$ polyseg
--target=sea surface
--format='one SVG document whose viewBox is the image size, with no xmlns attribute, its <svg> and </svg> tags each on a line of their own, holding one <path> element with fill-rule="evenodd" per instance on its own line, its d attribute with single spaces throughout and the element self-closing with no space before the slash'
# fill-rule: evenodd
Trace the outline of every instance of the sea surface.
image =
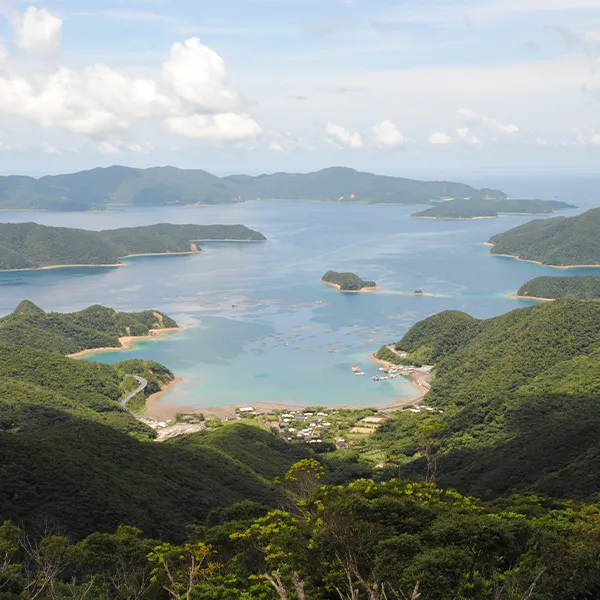
<svg viewBox="0 0 600 600">
<path fill-rule="evenodd" d="M 412 324 L 427 316 L 450 308 L 485 319 L 532 303 L 509 298 L 527 279 L 540 275 L 600 274 L 600 269 L 558 270 L 490 255 L 484 243 L 493 235 L 532 219 L 514 216 L 470 221 L 445 221 L 410 219 L 415 207 L 334 204 L 284 201 L 268 201 L 216 207 L 117 209 L 101 213 L 1 213 L 0 220 L 13 222 L 34 221 L 38 223 L 99 230 L 164 222 L 209 224 L 238 222 L 260 231 L 269 239 L 265 244 L 207 243 L 199 255 L 133 258 L 120 268 L 71 268 L 41 271 L 0 273 L 0 314 L 8 314 L 22 299 L 29 299 L 49 311 L 75 311 L 97 303 L 125 311 L 159 309 L 185 325 L 184 330 L 161 339 L 139 342 L 132 350 L 95 355 L 87 359 L 111 363 L 134 357 L 154 360 L 169 366 L 183 381 L 161 399 L 161 403 L 193 409 L 262 402 L 336 406 L 382 406 L 415 396 L 416 391 L 405 378 L 376 383 L 370 378 L 378 372 L 378 365 L 368 357 L 382 345 L 399 340 Z M 366 279 L 373 279 L 390 293 L 343 294 L 319 282 L 328 269 L 354 272 Z M 419 289 L 436 294 L 436 298 L 399 295 Z M 354 376 L 350 367 L 357 365 L 367 374 L 362 377 Z M 560 214 L 575 215 L 583 208 Z"/>
</svg>

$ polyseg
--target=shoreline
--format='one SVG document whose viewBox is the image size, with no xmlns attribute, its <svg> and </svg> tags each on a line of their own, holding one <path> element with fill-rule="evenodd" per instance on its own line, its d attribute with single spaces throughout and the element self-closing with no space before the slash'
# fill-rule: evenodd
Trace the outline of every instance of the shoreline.
<svg viewBox="0 0 600 600">
<path fill-rule="evenodd" d="M 512 299 L 527 300 L 535 301 L 540 302 L 553 302 L 557 300 L 553 298 L 547 298 L 530 296 L 526 296 L 515 294 L 509 294 L 508 297 Z"/>
<path fill-rule="evenodd" d="M 425 219 L 434 220 L 459 221 L 467 221 L 483 219 L 495 219 L 499 217 L 500 213 L 495 216 L 490 215 L 486 216 L 464 217 L 443 217 L 427 216 L 411 215 L 411 218 Z M 508 214 L 507 212 L 503 214 Z"/>
<path fill-rule="evenodd" d="M 161 337 L 170 333 L 184 330 L 183 326 L 179 326 L 175 328 L 163 328 L 150 330 L 149 334 L 141 336 L 123 336 L 119 338 L 120 347 L 107 347 L 87 349 L 72 354 L 66 355 L 66 357 L 76 359 L 84 356 L 88 356 L 100 353 L 109 352 L 118 352 L 134 348 L 137 342 L 154 338 Z"/>
<path fill-rule="evenodd" d="M 519 256 L 507 254 L 498 254 L 491 252 L 490 253 L 491 256 L 505 257 L 522 262 L 530 263 L 545 267 L 559 269 L 591 268 L 600 268 L 600 264 L 576 265 L 552 265 L 533 260 L 520 258 Z M 491 247 L 495 247 L 495 245 L 489 242 L 484 242 L 484 245 Z"/>
<path fill-rule="evenodd" d="M 68 264 L 50 265 L 39 267 L 32 267 L 13 269 L 0 269 L 0 273 L 16 272 L 39 271 L 68 268 L 109 268 L 122 267 L 128 264 L 120 261 L 120 263 L 104 264 Z M 202 248 L 197 250 L 164 252 L 152 253 L 145 253 L 129 254 L 119 258 L 124 261 L 129 258 L 152 256 L 175 256 L 199 254 L 203 252 Z M 240 240 L 224 239 L 222 240 L 195 240 L 200 243 L 208 242 L 249 243 L 255 242 L 261 243 L 267 240 Z"/>
<path fill-rule="evenodd" d="M 161 414 L 165 414 L 163 406 L 163 413 L 160 410 L 160 398 L 172 390 L 177 385 L 183 381 L 183 378 L 179 376 L 175 376 L 168 384 L 164 386 L 157 392 L 149 396 L 145 400 L 145 407 L 140 416 L 146 418 L 160 421 L 162 418 Z M 176 411 L 170 414 L 171 418 L 180 412 L 187 413 L 184 407 L 168 407 Z"/>
<path fill-rule="evenodd" d="M 425 292 L 418 294 L 414 292 L 407 292 L 388 290 L 380 286 L 364 288 L 360 290 L 341 290 L 339 285 L 321 280 L 320 281 L 324 284 L 333 288 L 342 293 L 376 293 L 392 295 L 398 295 L 418 297 L 438 297 L 436 293 Z"/>
<path fill-rule="evenodd" d="M 364 292 L 368 293 L 372 293 L 380 291 L 380 289 L 378 286 L 372 287 L 365 287 L 358 290 L 342 290 L 340 285 L 338 284 L 327 282 L 321 279 L 321 283 L 331 287 L 342 293 L 360 293 Z"/>
</svg>

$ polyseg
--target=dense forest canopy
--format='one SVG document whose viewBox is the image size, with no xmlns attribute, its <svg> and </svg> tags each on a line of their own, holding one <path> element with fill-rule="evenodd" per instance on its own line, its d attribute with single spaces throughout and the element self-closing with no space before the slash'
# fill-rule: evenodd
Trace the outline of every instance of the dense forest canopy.
<svg viewBox="0 0 600 600">
<path fill-rule="evenodd" d="M 75 313 L 66 314 L 53 312 L 47 313 L 28 300 L 20 303 L 14 312 L 0 319 L 0 342 L 45 350 L 53 350 L 65 354 L 73 354 L 83 350 L 108 347 L 122 347 L 119 338 L 126 336 L 147 336 L 154 330 L 166 328 L 174 328 L 178 326 L 174 320 L 160 312 L 151 310 L 131 313 L 119 313 L 112 309 L 97 305 Z"/>
<path fill-rule="evenodd" d="M 600 299 L 600 276 L 590 276 L 571 276 L 567 277 L 551 276 L 543 276 L 535 278 L 527 282 L 518 290 L 517 295 L 522 296 L 551 299 L 556 299 L 565 297 L 592 300 Z"/>
<path fill-rule="evenodd" d="M 503 233 L 493 236 L 489 241 L 493 245 L 492 254 L 510 255 L 526 260 L 536 261 L 546 265 L 555 266 L 600 265 L 600 208 L 590 210 L 580 215 L 573 217 L 556 217 L 551 219 L 535 220 Z"/>
<path fill-rule="evenodd" d="M 496 217 L 501 214 L 524 214 L 547 215 L 552 214 L 557 210 L 562 210 L 576 207 L 563 202 L 528 199 L 514 199 L 510 198 L 494 199 L 458 199 L 441 202 L 430 208 L 412 215 L 414 217 L 421 218 L 426 217 L 444 219 L 469 219 L 481 217 Z"/>
<path fill-rule="evenodd" d="M 0 270 L 36 268 L 64 265 L 111 265 L 120 264 L 122 258 L 137 254 L 160 254 L 198 251 L 197 242 L 226 240 L 239 241 L 265 241 L 263 235 L 242 225 L 189 225 L 161 224 L 112 230 L 96 231 L 45 226 L 34 223 L 0 223 Z"/>
<path fill-rule="evenodd" d="M 342 272 L 328 271 L 322 278 L 323 282 L 334 285 L 339 287 L 340 291 L 359 291 L 366 288 L 374 288 L 377 286 L 376 282 L 363 280 L 356 274 L 348 272 Z"/>
<path fill-rule="evenodd" d="M 348 168 L 334 167 L 307 174 L 279 173 L 254 177 L 237 175 L 220 178 L 202 170 L 183 170 L 172 167 L 142 169 L 114 166 L 69 174 L 43 177 L 39 179 L 21 176 L 0 177 L 0 209 L 87 210 L 112 204 L 143 206 L 205 204 L 218 204 L 260 199 L 286 199 L 376 203 L 415 204 L 429 204 L 430 200 L 448 197 L 468 198 L 506 197 L 502 191 L 486 189 L 479 190 L 464 184 L 440 181 L 428 182 L 363 173 Z"/>
<path fill-rule="evenodd" d="M 487 320 L 477 320 L 463 313 L 452 311 L 440 313 L 417 324 L 396 345 L 396 350 L 408 353 L 407 361 L 435 362 L 436 367 L 426 403 L 439 411 L 417 414 L 401 410 L 378 430 L 379 443 L 393 461 L 400 463 L 405 474 L 424 474 L 427 470 L 421 451 L 424 436 L 432 434 L 439 452 L 438 482 L 478 495 L 508 493 L 512 490 L 540 492 L 563 497 L 587 497 L 600 488 L 600 453 L 597 449 L 595 429 L 600 423 L 600 409 L 596 400 L 600 384 L 600 303 L 563 299 L 519 310 Z"/>
</svg>

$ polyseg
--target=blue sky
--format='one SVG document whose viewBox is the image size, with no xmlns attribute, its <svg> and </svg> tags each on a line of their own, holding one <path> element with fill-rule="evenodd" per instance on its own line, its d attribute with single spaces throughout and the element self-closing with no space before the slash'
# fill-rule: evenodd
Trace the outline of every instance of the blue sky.
<svg viewBox="0 0 600 600">
<path fill-rule="evenodd" d="M 583 172 L 594 169 L 600 156 L 600 0 L 219 0 L 50 0 L 37 4 L 15 0 L 0 0 L 0 173 L 60 172 L 118 163 L 139 166 L 166 164 L 219 172 L 307 171 L 337 164 L 383 173 L 432 176 L 459 173 Z"/>
</svg>

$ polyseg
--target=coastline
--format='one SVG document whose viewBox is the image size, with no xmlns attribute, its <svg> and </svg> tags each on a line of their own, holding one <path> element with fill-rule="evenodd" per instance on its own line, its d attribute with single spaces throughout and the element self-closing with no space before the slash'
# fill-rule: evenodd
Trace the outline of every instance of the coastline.
<svg viewBox="0 0 600 600">
<path fill-rule="evenodd" d="M 336 289 L 342 293 L 360 293 L 364 292 L 371 293 L 381 291 L 377 286 L 373 287 L 366 287 L 359 290 L 342 290 L 340 285 L 338 284 L 327 282 L 321 279 L 321 283 L 327 285 Z"/>
<path fill-rule="evenodd" d="M 534 264 L 545 267 L 559 269 L 591 268 L 600 268 L 600 264 L 574 265 L 552 265 L 533 260 L 520 258 L 519 256 L 507 254 L 498 254 L 490 252 L 490 256 L 494 256 L 510 258 L 521 262 L 525 262 Z M 495 245 L 489 242 L 484 242 L 484 245 L 489 246 L 493 248 Z"/>
<path fill-rule="evenodd" d="M 138 341 L 146 340 L 163 336 L 170 333 L 184 330 L 183 326 L 179 326 L 175 328 L 163 328 L 150 330 L 149 335 L 137 336 L 123 336 L 119 338 L 120 347 L 107 347 L 88 349 L 83 350 L 66 356 L 73 359 L 105 352 L 111 352 L 129 350 L 133 348 Z"/>
<path fill-rule="evenodd" d="M 467 221 L 483 219 L 494 219 L 498 218 L 499 214 L 495 216 L 488 215 L 490 216 L 461 217 L 443 217 L 427 216 L 411 215 L 411 218 L 425 219 L 434 220 L 459 221 Z M 507 212 L 503 214 L 508 214 Z"/>
<path fill-rule="evenodd" d="M 163 416 L 168 415 L 172 418 L 178 413 L 186 413 L 190 412 L 184 407 L 175 407 L 169 406 L 167 411 L 165 411 L 166 406 L 161 409 L 159 400 L 164 395 L 172 390 L 175 386 L 183 381 L 182 377 L 175 376 L 174 379 L 164 386 L 157 392 L 147 397 L 145 401 L 145 408 L 141 416 L 144 418 L 154 419 L 159 421 L 162 420 Z"/>
<path fill-rule="evenodd" d="M 14 269 L 0 269 L 0 273 L 11 272 L 41 271 L 54 269 L 90 267 L 95 268 L 110 268 L 126 266 L 126 263 L 103 264 L 69 264 L 51 265 L 40 267 L 33 267 Z M 129 254 L 119 258 L 124 261 L 129 258 L 151 256 L 166 256 L 189 255 L 203 253 L 202 249 L 198 248 L 194 250 L 184 251 L 178 251 L 151 253 Z M 249 243 L 254 242 L 261 243 L 267 240 L 244 240 L 220 239 L 218 240 L 195 240 L 200 243 L 209 242 L 222 242 Z"/>
<path fill-rule="evenodd" d="M 509 294 L 508 297 L 512 299 L 531 300 L 531 301 L 552 302 L 556 300 L 557 299 L 550 298 L 536 297 L 530 296 L 526 296 L 515 294 Z"/>
<path fill-rule="evenodd" d="M 413 292 L 405 292 L 389 290 L 379 286 L 363 288 L 360 290 L 341 290 L 339 285 L 321 280 L 320 282 L 333 288 L 342 293 L 360 293 L 364 292 L 369 293 L 378 293 L 392 295 L 398 295 L 418 297 L 437 297 L 437 294 L 428 292 L 417 294 Z"/>
</svg>

